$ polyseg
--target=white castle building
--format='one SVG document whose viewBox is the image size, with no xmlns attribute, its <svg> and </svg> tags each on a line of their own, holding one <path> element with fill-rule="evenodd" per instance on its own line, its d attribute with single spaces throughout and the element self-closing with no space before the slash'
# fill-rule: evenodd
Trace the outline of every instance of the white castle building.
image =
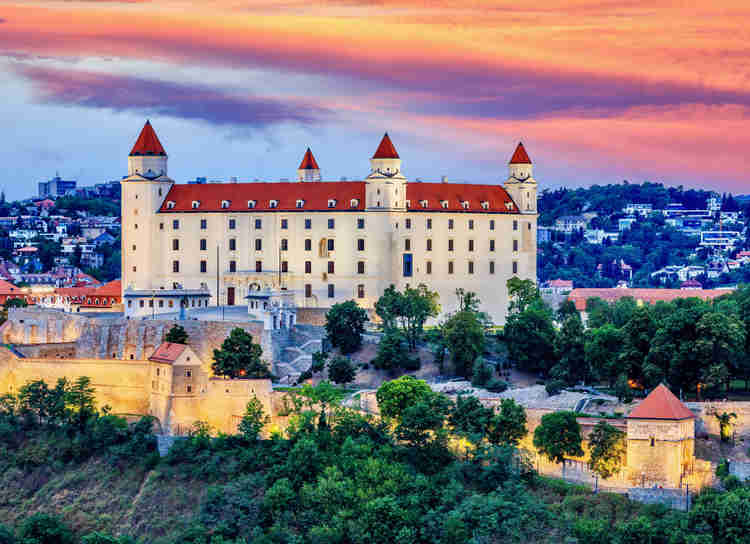
<svg viewBox="0 0 750 544">
<path fill-rule="evenodd" d="M 319 166 L 309 148 L 297 171 L 297 181 L 205 184 L 178 184 L 168 177 L 167 155 L 150 123 L 146 123 L 128 158 L 128 177 L 122 180 L 122 255 L 123 301 L 127 316 L 138 317 L 212 305 L 244 305 L 253 292 L 291 291 L 297 308 L 324 308 L 351 299 L 369 309 L 391 283 L 400 289 L 424 283 L 439 293 L 443 314 L 457 309 L 456 288 L 477 292 L 483 309 L 497 323 L 504 323 L 508 305 L 506 281 L 513 276 L 536 281 L 537 184 L 532 175 L 532 163 L 520 142 L 509 163 L 509 176 L 504 184 L 475 185 L 444 182 L 409 182 L 402 172 L 402 162 L 387 133 L 370 160 L 370 172 L 363 181 L 322 181 Z"/>
</svg>

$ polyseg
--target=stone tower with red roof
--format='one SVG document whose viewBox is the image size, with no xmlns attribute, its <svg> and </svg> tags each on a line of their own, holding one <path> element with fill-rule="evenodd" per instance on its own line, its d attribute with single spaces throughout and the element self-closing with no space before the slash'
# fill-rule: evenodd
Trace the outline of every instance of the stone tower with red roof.
<svg viewBox="0 0 750 544">
<path fill-rule="evenodd" d="M 537 214 L 537 182 L 533 177 L 532 164 L 531 160 L 523 145 L 523 143 L 519 142 L 514 153 L 509 162 L 509 177 L 503 186 L 510 195 L 518 206 L 521 213 L 526 214 Z"/>
<path fill-rule="evenodd" d="M 655 485 L 671 488 L 680 487 L 694 468 L 695 415 L 664 385 L 660 383 L 627 417 L 627 462 L 630 480 L 635 485 L 644 485 L 648 487 Z"/>
<path fill-rule="evenodd" d="M 298 181 L 305 182 L 313 181 L 317 182 L 321 181 L 321 172 L 317 162 L 309 147 L 307 148 L 297 172 L 297 177 Z"/>
</svg>

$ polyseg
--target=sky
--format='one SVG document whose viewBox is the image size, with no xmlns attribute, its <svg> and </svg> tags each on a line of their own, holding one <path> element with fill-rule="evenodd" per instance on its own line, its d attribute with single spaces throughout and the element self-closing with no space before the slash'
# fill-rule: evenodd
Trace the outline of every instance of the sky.
<svg viewBox="0 0 750 544">
<path fill-rule="evenodd" d="M 306 148 L 311 147 L 325 179 L 364 179 L 381 136 L 387 130 L 403 160 L 403 173 L 410 179 L 500 183 L 507 177 L 507 161 L 520 140 L 531 155 L 540 189 L 646 180 L 746 194 L 750 134 L 750 2 L 743 0 L 534 0 L 244 0 L 0 1 L 0 123 L 0 183 L 9 198 L 25 198 L 36 192 L 37 183 L 58 174 L 86 186 L 126 175 L 128 154 L 146 119 L 150 119 L 169 156 L 169 175 L 180 183 L 199 176 L 242 181 L 292 179 Z"/>
</svg>

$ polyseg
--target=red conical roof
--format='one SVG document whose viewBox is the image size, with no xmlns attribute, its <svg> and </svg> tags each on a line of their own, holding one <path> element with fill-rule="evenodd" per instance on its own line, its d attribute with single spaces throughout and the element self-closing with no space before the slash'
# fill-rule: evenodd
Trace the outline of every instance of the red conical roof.
<svg viewBox="0 0 750 544">
<path fill-rule="evenodd" d="M 166 153 L 149 121 L 147 121 L 144 126 L 133 148 L 130 153 L 130 156 L 141 156 L 145 155 L 158 156 L 166 156 Z"/>
<path fill-rule="evenodd" d="M 386 132 L 372 158 L 375 159 L 396 159 L 400 158 L 396 150 L 387 133 Z"/>
<path fill-rule="evenodd" d="M 531 164 L 531 160 L 528 155 L 522 143 L 520 141 L 512 157 L 509 162 L 509 164 Z"/>
<path fill-rule="evenodd" d="M 319 170 L 319 167 L 310 149 L 308 147 L 301 163 L 299 167 L 300 170 L 311 170 L 309 169 Z"/>
<path fill-rule="evenodd" d="M 680 420 L 696 417 L 665 385 L 660 384 L 650 393 L 642 403 L 638 406 L 627 416 L 629 418 L 648 419 Z"/>
</svg>

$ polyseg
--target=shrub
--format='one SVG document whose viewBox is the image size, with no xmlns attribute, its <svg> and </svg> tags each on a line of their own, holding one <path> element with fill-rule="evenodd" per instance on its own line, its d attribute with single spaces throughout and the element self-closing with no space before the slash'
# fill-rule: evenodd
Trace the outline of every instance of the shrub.
<svg viewBox="0 0 750 544">
<path fill-rule="evenodd" d="M 356 370 L 350 360 L 347 357 L 339 356 L 334 358 L 329 362 L 328 369 L 329 378 L 335 383 L 340 384 L 345 384 L 354 381 L 356 374 Z"/>
<path fill-rule="evenodd" d="M 565 386 L 565 382 L 562 380 L 554 379 L 547 382 L 545 386 L 546 391 L 548 395 L 553 396 L 559 394 Z"/>
<path fill-rule="evenodd" d="M 18 532 L 18 540 L 23 544 L 74 544 L 74 538 L 72 532 L 58 517 L 37 513 L 28 518 L 22 523 Z"/>
<path fill-rule="evenodd" d="M 730 474 L 721 480 L 722 486 L 728 491 L 732 491 L 737 489 L 743 486 L 742 481 L 735 475 Z"/>
<path fill-rule="evenodd" d="M 13 533 L 9 528 L 4 525 L 0 524 L 0 544 L 15 544 L 15 537 Z"/>
<path fill-rule="evenodd" d="M 729 463 L 727 459 L 723 459 L 718 465 L 716 469 L 716 476 L 720 479 L 726 478 L 729 474 Z"/>
<path fill-rule="evenodd" d="M 478 357 L 474 363 L 472 369 L 472 377 L 471 382 L 474 387 L 483 387 L 493 376 L 493 371 L 491 367 L 487 365 L 482 357 Z"/>
<path fill-rule="evenodd" d="M 508 384 L 503 380 L 499 378 L 491 378 L 484 387 L 491 392 L 499 393 L 503 392 L 508 389 Z"/>
</svg>

